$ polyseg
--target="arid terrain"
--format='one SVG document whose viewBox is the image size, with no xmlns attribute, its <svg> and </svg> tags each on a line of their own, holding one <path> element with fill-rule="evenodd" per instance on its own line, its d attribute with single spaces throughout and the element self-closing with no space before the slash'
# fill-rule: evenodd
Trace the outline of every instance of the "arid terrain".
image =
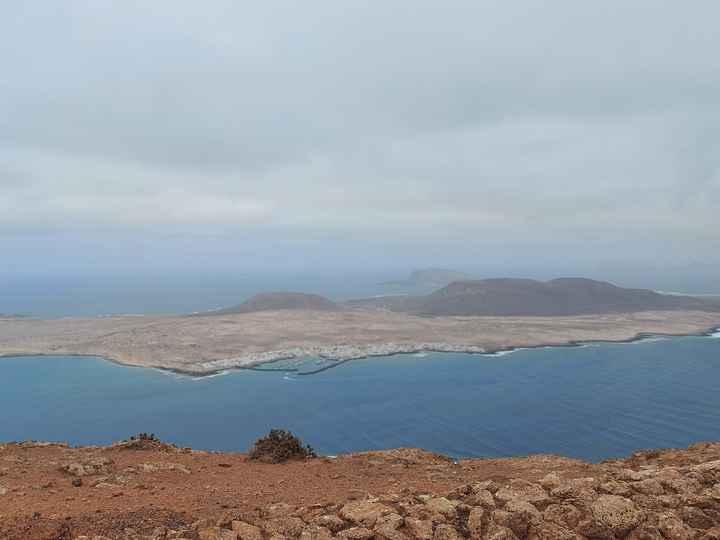
<svg viewBox="0 0 720 540">
<path fill-rule="evenodd" d="M 369 356 L 428 350 L 490 352 L 507 348 L 565 344 L 577 341 L 608 340 L 619 341 L 632 339 L 642 333 L 687 334 L 707 331 L 720 325 L 720 313 L 709 311 L 650 311 L 565 317 L 421 316 L 371 308 L 330 311 L 284 310 L 210 316 L 127 316 L 49 319 L 13 318 L 0 319 L 0 355 L 41 354 L 79 354 L 100 356 L 128 365 L 155 367 L 200 374 L 236 367 L 247 367 L 276 359 L 309 356 L 321 356 L 339 360 Z"/>
<path fill-rule="evenodd" d="M 178 448 L 158 442 L 145 444 L 121 443 L 108 447 L 68 447 L 62 444 L 32 443 L 0 444 L 0 539 L 9 540 L 125 539 L 276 540 L 299 538 L 303 540 L 369 540 L 546 539 L 720 539 L 720 443 L 701 443 L 684 450 L 641 451 L 626 459 L 593 464 L 555 456 L 539 455 L 525 458 L 452 460 L 419 450 L 402 449 L 269 464 L 249 461 L 246 455 L 213 453 Z"/>
</svg>

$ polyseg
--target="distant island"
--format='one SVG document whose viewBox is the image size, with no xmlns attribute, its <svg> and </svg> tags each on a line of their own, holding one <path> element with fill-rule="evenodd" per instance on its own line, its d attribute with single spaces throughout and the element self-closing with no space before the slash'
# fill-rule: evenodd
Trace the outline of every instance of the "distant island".
<svg viewBox="0 0 720 540">
<path fill-rule="evenodd" d="M 244 368 L 278 360 L 313 357 L 339 362 L 359 358 L 431 351 L 448 352 L 489 353 L 520 347 L 573 344 L 588 341 L 628 341 L 647 334 L 683 335 L 708 332 L 720 327 L 720 300 L 714 299 L 662 294 L 648 290 L 622 288 L 608 283 L 580 278 L 562 278 L 546 282 L 524 279 L 457 280 L 427 295 L 374 298 L 338 303 L 318 295 L 295 292 L 263 292 L 236 306 L 192 316 L 125 316 L 51 319 L 7 318 L 0 320 L 0 356 L 32 354 L 56 355 L 73 354 L 100 356 L 124 364 L 165 369 L 194 374 L 208 374 L 232 368 Z"/>
<path fill-rule="evenodd" d="M 381 285 L 396 287 L 408 287 L 412 288 L 425 287 L 431 287 L 436 288 L 444 286 L 455 281 L 467 280 L 473 277 L 469 274 L 457 270 L 437 268 L 422 269 L 414 270 L 406 280 L 396 280 L 383 282 Z"/>
<path fill-rule="evenodd" d="M 545 282 L 529 279 L 498 278 L 494 279 L 456 281 L 430 294 L 421 296 L 393 296 L 350 301 L 352 305 L 380 307 L 399 312 L 438 316 L 566 316 L 681 309 L 719 311 L 720 305 L 718 301 L 699 297 L 661 294 L 652 290 L 624 288 L 605 282 L 583 278 L 560 278 Z"/>
</svg>

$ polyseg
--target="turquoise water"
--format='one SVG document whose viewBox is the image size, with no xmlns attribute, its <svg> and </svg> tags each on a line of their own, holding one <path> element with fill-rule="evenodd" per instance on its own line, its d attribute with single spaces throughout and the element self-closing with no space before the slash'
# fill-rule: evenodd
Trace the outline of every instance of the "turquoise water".
<svg viewBox="0 0 720 540">
<path fill-rule="evenodd" d="M 245 451 L 253 440 L 272 427 L 290 428 L 323 453 L 332 454 L 358 450 L 410 446 L 421 447 L 455 456 L 502 456 L 549 452 L 595 460 L 627 454 L 639 448 L 683 446 L 702 440 L 720 439 L 720 338 L 687 337 L 625 344 L 598 344 L 585 347 L 521 350 L 502 356 L 478 356 L 458 354 L 407 355 L 354 361 L 309 377 L 280 372 L 233 371 L 221 376 L 197 379 L 147 369 L 127 368 L 98 359 L 78 357 L 29 357 L 0 359 L 0 440 L 65 440 L 73 444 L 102 444 L 142 431 L 153 432 L 168 441 L 197 448 Z"/>
</svg>

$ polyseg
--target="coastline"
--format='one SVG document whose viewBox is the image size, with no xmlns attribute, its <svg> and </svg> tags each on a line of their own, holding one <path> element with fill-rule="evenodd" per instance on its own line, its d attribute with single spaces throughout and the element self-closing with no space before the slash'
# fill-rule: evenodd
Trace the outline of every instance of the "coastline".
<svg viewBox="0 0 720 540">
<path fill-rule="evenodd" d="M 100 359 L 120 366 L 136 368 L 155 369 L 165 372 L 198 378 L 211 377 L 233 370 L 245 370 L 295 372 L 301 376 L 313 375 L 339 366 L 349 361 L 374 358 L 423 353 L 455 353 L 482 356 L 504 356 L 517 351 L 547 348 L 583 347 L 593 344 L 631 344 L 653 339 L 666 339 L 686 337 L 720 337 L 720 326 L 712 326 L 707 329 L 695 332 L 674 333 L 640 332 L 630 338 L 614 339 L 568 340 L 564 342 L 554 342 L 493 348 L 487 348 L 474 345 L 462 345 L 446 343 L 433 343 L 399 344 L 391 342 L 383 344 L 367 345 L 336 345 L 303 347 L 249 354 L 227 358 L 195 363 L 180 367 L 171 367 L 164 365 L 147 365 L 129 362 L 103 354 L 79 353 L 68 351 L 49 353 L 22 352 L 18 353 L 0 353 L 0 359 L 6 358 L 74 356 Z M 293 368 L 257 368 L 285 360 L 297 360 L 303 358 L 319 358 L 332 362 L 317 369 L 307 372 L 300 372 Z"/>
</svg>

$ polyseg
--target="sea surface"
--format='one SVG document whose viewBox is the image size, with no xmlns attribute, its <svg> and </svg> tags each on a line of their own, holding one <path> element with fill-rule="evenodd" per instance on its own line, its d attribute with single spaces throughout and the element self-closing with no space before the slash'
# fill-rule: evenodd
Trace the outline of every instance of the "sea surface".
<svg viewBox="0 0 720 540">
<path fill-rule="evenodd" d="M 627 344 L 591 344 L 587 346 L 520 350 L 502 355 L 433 354 L 396 356 L 353 361 L 314 375 L 302 376 L 298 372 L 241 370 L 206 378 L 193 378 L 150 369 L 124 367 L 93 357 L 0 357 L 0 440 L 56 440 L 79 444 L 106 444 L 145 430 L 184 447 L 244 452 L 255 439 L 274 427 L 290 428 L 324 454 L 405 446 L 420 447 L 454 456 L 514 456 L 535 453 L 556 453 L 594 461 L 624 455 L 641 448 L 682 447 L 701 440 L 720 440 L 720 340 L 717 336 L 653 339 Z M 308 359 L 293 367 L 311 368 L 315 360 Z"/>
</svg>

